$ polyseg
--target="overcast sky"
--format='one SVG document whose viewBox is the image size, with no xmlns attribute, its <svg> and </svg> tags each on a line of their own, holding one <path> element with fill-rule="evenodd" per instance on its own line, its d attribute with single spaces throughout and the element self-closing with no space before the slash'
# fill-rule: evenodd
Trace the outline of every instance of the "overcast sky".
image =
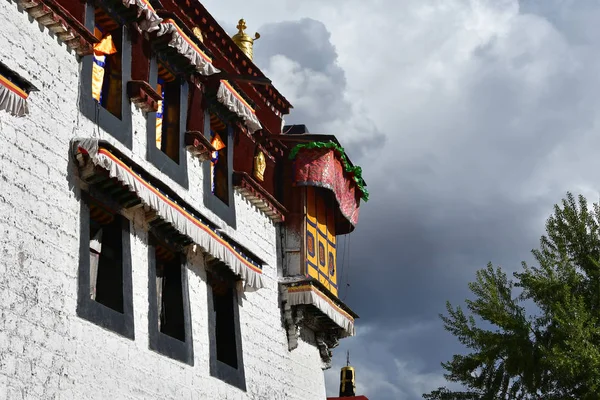
<svg viewBox="0 0 600 400">
<path fill-rule="evenodd" d="M 313 133 L 335 133 L 355 163 L 362 166 L 372 199 L 362 206 L 358 229 L 342 241 L 349 242 L 350 256 L 344 274 L 351 286 L 341 296 L 359 315 L 356 338 L 344 339 L 335 351 L 334 366 L 326 375 L 329 396 L 337 394 L 339 371 L 348 348 L 357 371 L 358 392 L 374 400 L 419 399 L 422 393 L 444 384 L 440 363 L 462 348 L 444 329 L 438 317 L 447 299 L 459 304 L 468 294 L 467 283 L 474 278 L 474 272 L 491 261 L 512 272 L 520 267 L 520 260 L 530 260 L 529 250 L 536 247 L 548 215 L 568 190 L 598 201 L 600 184 L 600 22 L 600 3 L 596 0 L 290 0 L 205 0 L 201 1 L 232 35 L 238 18 L 246 18 L 250 35 L 257 31 L 263 36 L 255 45 L 255 61 L 295 107 L 287 121 L 306 124 Z"/>
</svg>

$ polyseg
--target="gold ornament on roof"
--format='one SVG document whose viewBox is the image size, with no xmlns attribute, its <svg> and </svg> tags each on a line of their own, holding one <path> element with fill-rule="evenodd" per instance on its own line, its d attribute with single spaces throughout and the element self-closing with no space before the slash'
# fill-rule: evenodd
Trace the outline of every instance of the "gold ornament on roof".
<svg viewBox="0 0 600 400">
<path fill-rule="evenodd" d="M 254 158 L 254 169 L 253 173 L 254 177 L 260 181 L 264 181 L 264 173 L 266 169 L 266 161 L 264 153 L 259 149 L 256 154 Z"/>
<path fill-rule="evenodd" d="M 194 27 L 193 30 L 193 34 L 198 38 L 203 44 L 204 40 L 202 32 L 199 27 Z"/>
<path fill-rule="evenodd" d="M 253 60 L 253 43 L 260 38 L 260 34 L 255 32 L 255 36 L 256 37 L 252 38 L 244 32 L 247 28 L 246 23 L 244 19 L 240 19 L 238 24 L 236 28 L 238 29 L 238 33 L 233 36 L 232 39 L 237 46 L 247 55 L 250 60 Z"/>
</svg>

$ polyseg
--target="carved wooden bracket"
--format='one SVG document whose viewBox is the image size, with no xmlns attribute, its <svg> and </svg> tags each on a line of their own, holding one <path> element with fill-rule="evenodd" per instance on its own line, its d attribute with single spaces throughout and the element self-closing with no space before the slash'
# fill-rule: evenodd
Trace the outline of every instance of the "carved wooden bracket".
<svg viewBox="0 0 600 400">
<path fill-rule="evenodd" d="M 201 132 L 197 131 L 187 131 L 185 134 L 185 144 L 187 149 L 194 157 L 198 158 L 201 162 L 205 161 L 210 160 L 211 153 L 215 151 L 215 149 L 207 138 Z"/>
<path fill-rule="evenodd" d="M 158 103 L 163 97 L 145 81 L 137 80 L 127 82 L 127 93 L 130 100 L 133 103 L 139 108 L 145 112 L 156 112 L 158 109 Z"/>
<path fill-rule="evenodd" d="M 99 41 L 89 31 L 67 11 L 54 0 L 16 0 L 17 4 L 21 7 L 38 22 L 46 27 L 58 37 L 63 42 L 80 56 L 91 54 L 93 45 Z"/>
<path fill-rule="evenodd" d="M 248 174 L 245 172 L 234 171 L 233 176 L 233 186 L 255 206 L 261 211 L 265 213 L 273 222 L 283 222 L 287 213 L 287 209 L 282 205 L 265 189 L 259 184 Z"/>
</svg>

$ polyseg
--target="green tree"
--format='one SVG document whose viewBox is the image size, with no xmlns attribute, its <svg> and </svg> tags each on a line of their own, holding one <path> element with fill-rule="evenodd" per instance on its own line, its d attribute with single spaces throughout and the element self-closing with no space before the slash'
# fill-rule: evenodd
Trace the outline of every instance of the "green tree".
<svg viewBox="0 0 600 400">
<path fill-rule="evenodd" d="M 514 280 L 508 279 L 502 269 L 491 264 L 477 272 L 475 281 L 469 284 L 474 299 L 465 301 L 468 312 L 447 302 L 447 315 L 441 315 L 446 330 L 455 336 L 468 350 L 467 354 L 454 355 L 451 361 L 442 363 L 447 381 L 460 383 L 464 389 L 460 391 L 441 388 L 423 396 L 428 399 L 599 399 L 600 395 L 600 207 L 597 203 L 590 208 L 584 197 L 575 198 L 570 192 L 560 205 L 556 205 L 546 224 L 546 235 L 542 236 L 539 249 L 532 250 L 537 266 L 532 266 L 522 263 L 522 270 L 514 274 Z M 530 316 L 525 309 L 527 301 L 539 310 Z"/>
</svg>

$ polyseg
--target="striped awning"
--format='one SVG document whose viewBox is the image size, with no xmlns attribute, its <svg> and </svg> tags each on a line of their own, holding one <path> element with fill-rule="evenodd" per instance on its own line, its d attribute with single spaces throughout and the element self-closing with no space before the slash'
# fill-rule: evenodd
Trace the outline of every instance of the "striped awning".
<svg viewBox="0 0 600 400">
<path fill-rule="evenodd" d="M 151 5 L 148 0 L 122 0 L 123 5 L 128 8 L 133 7 L 137 9 L 138 18 L 141 17 L 143 18 L 137 22 L 139 29 L 146 32 L 152 32 L 158 30 L 160 24 L 162 20 L 156 13 L 154 9 Z"/>
<path fill-rule="evenodd" d="M 347 336 L 355 336 L 354 316 L 346 310 L 336 301 L 317 288 L 312 282 L 304 282 L 297 284 L 284 285 L 287 292 L 287 300 L 290 306 L 307 305 L 312 305 L 325 315 L 338 326 L 343 329 Z"/>
<path fill-rule="evenodd" d="M 181 55 L 189 60 L 190 62 L 201 75 L 209 76 L 221 72 L 213 66 L 212 59 L 205 54 L 179 27 L 173 19 L 165 19 L 160 24 L 156 34 L 159 37 L 166 35 L 170 35 L 169 46 L 173 48 Z"/>
<path fill-rule="evenodd" d="M 243 119 L 246 126 L 251 133 L 252 133 L 263 128 L 255 113 L 255 111 L 241 95 L 225 80 L 221 80 L 221 82 L 217 94 L 218 101 L 227 107 L 232 112 L 236 114 Z"/>
<path fill-rule="evenodd" d="M 264 279 L 262 275 L 262 265 L 239 245 L 226 236 L 221 234 L 218 229 L 210 224 L 196 211 L 186 204 L 177 201 L 162 191 L 144 177 L 150 175 L 138 167 L 134 170 L 130 162 L 119 157 L 112 151 L 109 145 L 100 142 L 96 139 L 73 139 L 73 151 L 77 154 L 87 154 L 93 165 L 106 169 L 111 178 L 115 178 L 131 191 L 135 193 L 141 201 L 155 212 L 160 218 L 169 223 L 178 231 L 189 238 L 213 258 L 220 260 L 228 266 L 230 270 L 244 281 L 246 290 L 255 290 L 264 287 Z"/>
<path fill-rule="evenodd" d="M 28 94 L 4 76 L 0 75 L 0 109 L 6 111 L 15 116 L 21 117 L 29 113 L 27 102 Z"/>
</svg>

